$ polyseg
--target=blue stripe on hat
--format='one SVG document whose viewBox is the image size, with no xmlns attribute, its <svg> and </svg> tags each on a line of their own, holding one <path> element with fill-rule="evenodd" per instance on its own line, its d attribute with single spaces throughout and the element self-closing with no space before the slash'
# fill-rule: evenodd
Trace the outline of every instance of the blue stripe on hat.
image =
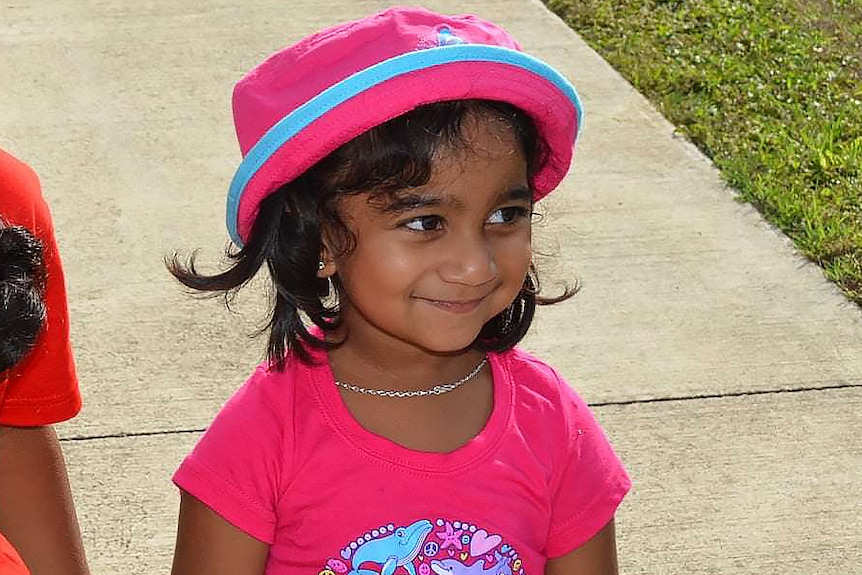
<svg viewBox="0 0 862 575">
<path fill-rule="evenodd" d="M 283 118 L 269 129 L 259 141 L 251 148 L 237 170 L 231 183 L 227 203 L 227 227 L 233 242 L 240 247 L 244 244 L 238 234 L 237 223 L 240 198 L 248 183 L 254 175 L 282 145 L 323 115 L 356 95 L 397 76 L 443 64 L 462 62 L 487 62 L 505 64 L 525 69 L 550 82 L 569 98 L 576 110 L 578 132 L 582 124 L 583 111 L 579 96 L 570 82 L 558 72 L 547 64 L 525 53 L 497 46 L 474 44 L 456 44 L 409 52 L 389 59 L 362 70 L 331 86 Z"/>
</svg>

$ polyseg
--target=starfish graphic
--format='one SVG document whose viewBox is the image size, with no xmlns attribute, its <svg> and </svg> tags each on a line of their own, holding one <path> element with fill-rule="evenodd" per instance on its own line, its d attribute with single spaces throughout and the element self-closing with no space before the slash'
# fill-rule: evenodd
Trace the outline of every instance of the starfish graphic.
<svg viewBox="0 0 862 575">
<path fill-rule="evenodd" d="M 436 535 L 442 542 L 440 548 L 445 549 L 452 547 L 461 550 L 463 547 L 460 539 L 464 531 L 460 529 L 456 531 L 448 520 L 445 524 L 445 531 L 437 532 Z"/>
</svg>

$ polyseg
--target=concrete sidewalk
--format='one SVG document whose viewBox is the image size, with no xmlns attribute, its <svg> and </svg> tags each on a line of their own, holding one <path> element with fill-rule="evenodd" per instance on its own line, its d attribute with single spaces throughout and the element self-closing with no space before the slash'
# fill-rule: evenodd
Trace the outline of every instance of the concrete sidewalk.
<svg viewBox="0 0 862 575">
<path fill-rule="evenodd" d="M 571 176 L 550 203 L 540 245 L 554 253 L 557 277 L 579 277 L 584 289 L 572 302 L 542 310 L 526 346 L 549 358 L 591 403 L 633 475 L 635 487 L 617 516 L 622 572 L 630 574 L 862 574 L 862 314 L 748 207 L 735 202 L 711 165 L 602 60 L 536 0 L 484 0 L 467 3 L 443 0 L 423 3 L 442 12 L 472 11 L 506 26 L 527 48 L 568 74 L 583 96 L 588 119 Z M 169 476 L 220 406 L 258 361 L 264 343 L 246 337 L 260 322 L 255 295 L 243 299 L 231 315 L 216 301 L 195 301 L 179 292 L 160 263 L 169 250 L 203 247 L 202 260 L 216 263 L 226 240 L 223 224 L 224 194 L 239 157 L 232 130 L 229 101 L 232 82 L 266 54 L 318 28 L 385 8 L 384 1 L 210 1 L 38 0 L 0 5 L 0 145 L 29 162 L 40 174 L 54 213 L 68 276 L 75 346 L 86 407 L 79 418 L 60 427 L 92 569 L 98 575 L 166 573 L 170 567 L 178 499 Z"/>
</svg>

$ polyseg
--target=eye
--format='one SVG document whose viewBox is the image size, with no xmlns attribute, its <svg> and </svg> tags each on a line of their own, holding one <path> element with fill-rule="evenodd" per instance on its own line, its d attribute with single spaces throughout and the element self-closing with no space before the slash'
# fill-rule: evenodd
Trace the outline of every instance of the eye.
<svg viewBox="0 0 862 575">
<path fill-rule="evenodd" d="M 442 229 L 443 225 L 443 220 L 440 216 L 432 215 L 428 215 L 424 216 L 420 216 L 406 221 L 402 225 L 411 230 L 421 232 L 433 231 Z"/>
<path fill-rule="evenodd" d="M 519 220 L 530 216 L 530 211 L 524 207 L 518 206 L 511 206 L 507 207 L 501 208 L 491 214 L 486 221 L 491 224 L 504 224 L 513 223 Z"/>
</svg>

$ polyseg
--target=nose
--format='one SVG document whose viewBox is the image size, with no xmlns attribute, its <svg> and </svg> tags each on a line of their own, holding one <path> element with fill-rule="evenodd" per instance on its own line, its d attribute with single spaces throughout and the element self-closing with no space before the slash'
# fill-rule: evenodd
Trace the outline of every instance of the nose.
<svg viewBox="0 0 862 575">
<path fill-rule="evenodd" d="M 493 246 L 483 236 L 473 237 L 461 237 L 453 238 L 451 244 L 446 251 L 447 256 L 439 268 L 439 274 L 444 281 L 474 287 L 484 285 L 497 279 L 498 273 Z"/>
</svg>

